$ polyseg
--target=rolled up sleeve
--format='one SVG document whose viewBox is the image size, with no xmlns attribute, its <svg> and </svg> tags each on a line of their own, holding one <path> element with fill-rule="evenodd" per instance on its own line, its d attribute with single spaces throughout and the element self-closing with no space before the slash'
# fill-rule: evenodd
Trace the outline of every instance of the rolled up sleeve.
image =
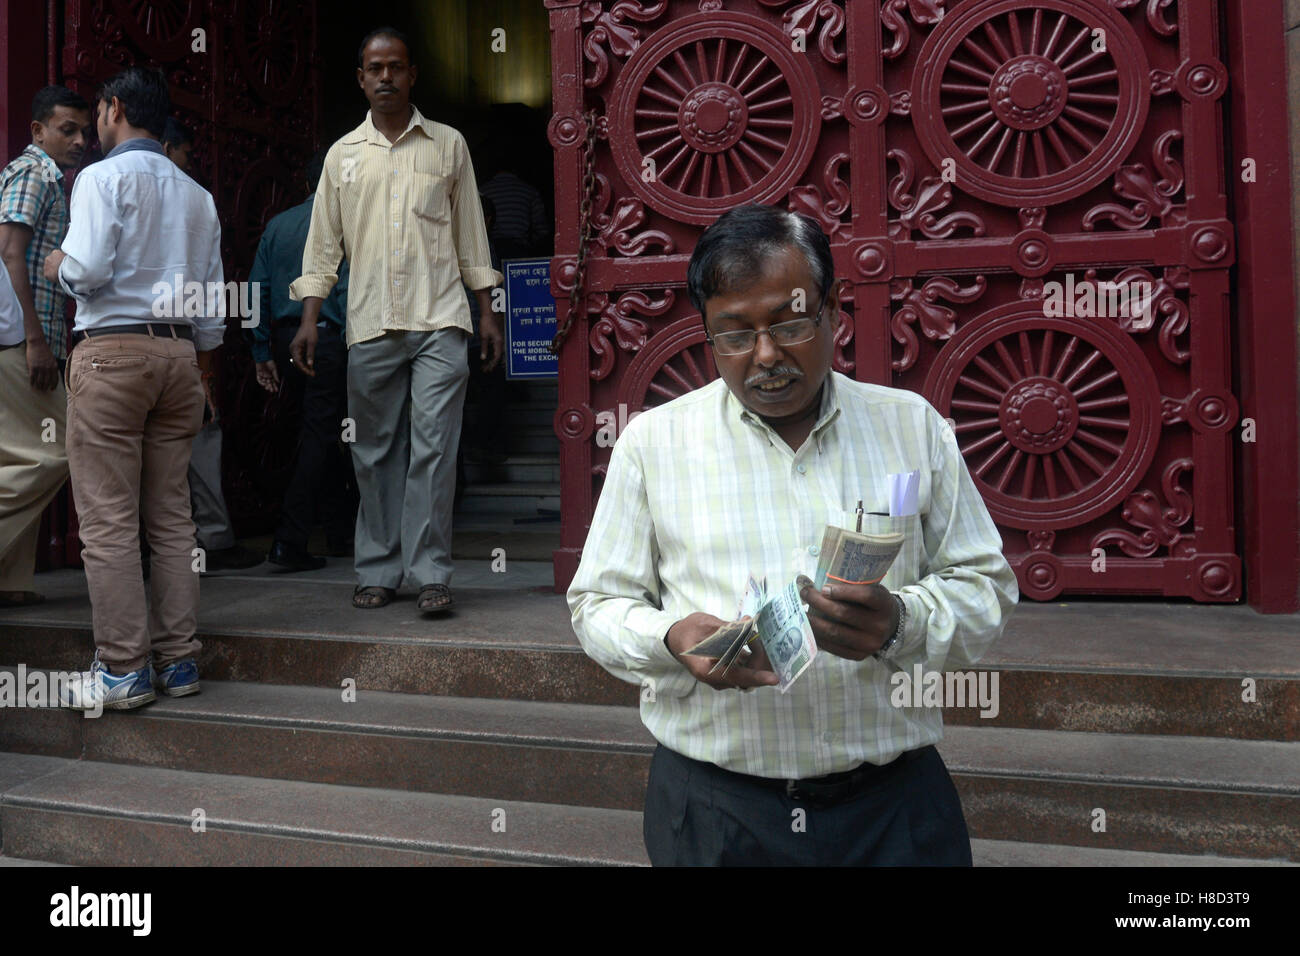
<svg viewBox="0 0 1300 956">
<path fill-rule="evenodd" d="M 491 255 L 482 208 L 472 164 L 464 139 L 458 135 L 455 145 L 457 173 L 453 187 L 452 204 L 453 231 L 460 273 L 465 286 L 476 291 L 491 288 L 501 284 L 503 280 L 502 274 L 492 267 Z"/>
<path fill-rule="evenodd" d="M 663 610 L 658 566 L 659 554 L 639 456 L 626 431 L 614 448 L 580 564 L 567 596 L 575 632 L 586 653 L 618 679 L 650 688 L 654 693 L 679 698 L 693 691 L 697 681 L 669 651 L 663 640 L 677 616 Z"/>
<path fill-rule="evenodd" d="M 313 206 L 308 234 L 303 253 L 302 274 L 289 285 L 289 296 L 294 301 L 301 301 L 309 297 L 327 298 L 338 279 L 338 270 L 344 255 L 342 217 L 331 156 L 327 155 Z"/>
</svg>

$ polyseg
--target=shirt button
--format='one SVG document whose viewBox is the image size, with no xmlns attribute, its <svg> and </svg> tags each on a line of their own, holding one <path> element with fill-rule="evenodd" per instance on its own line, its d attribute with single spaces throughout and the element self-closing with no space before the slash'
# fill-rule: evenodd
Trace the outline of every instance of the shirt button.
<svg viewBox="0 0 1300 956">
<path fill-rule="evenodd" d="M 808 553 L 813 556 L 817 556 L 819 553 L 819 546 L 813 545 L 808 547 Z"/>
<path fill-rule="evenodd" d="M 822 734 L 822 741 L 828 744 L 834 740 L 834 733 L 827 731 Z"/>
<path fill-rule="evenodd" d="M 806 466 L 802 464 L 796 465 L 796 471 L 800 474 L 806 474 Z"/>
<path fill-rule="evenodd" d="M 400 222 L 396 221 L 394 221 L 394 225 L 395 229 L 400 227 Z"/>
</svg>

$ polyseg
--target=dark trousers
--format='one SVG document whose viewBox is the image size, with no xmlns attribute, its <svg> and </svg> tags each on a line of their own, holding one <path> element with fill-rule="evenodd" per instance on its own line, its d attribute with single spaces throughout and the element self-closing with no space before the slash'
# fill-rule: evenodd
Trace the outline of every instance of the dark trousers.
<svg viewBox="0 0 1300 956">
<path fill-rule="evenodd" d="M 709 763 L 692 760 L 660 745 L 652 758 L 644 816 L 644 837 L 652 865 L 970 866 L 972 861 L 969 838 L 957 792 L 939 754 L 933 746 L 905 752 L 878 778 L 853 797 L 830 807 L 818 808 Z"/>
<path fill-rule="evenodd" d="M 307 376 L 289 363 L 289 347 L 299 326 L 295 323 L 279 324 L 273 331 L 275 358 L 287 394 L 285 407 L 301 407 L 300 438 L 293 473 L 285 493 L 276 539 L 290 546 L 305 548 L 318 514 L 331 544 L 344 544 L 352 538 L 357 506 L 353 485 L 350 455 L 339 446 L 344 419 L 347 415 L 347 350 L 342 331 L 328 321 L 318 326 L 318 339 L 314 355 L 315 377 Z"/>
</svg>

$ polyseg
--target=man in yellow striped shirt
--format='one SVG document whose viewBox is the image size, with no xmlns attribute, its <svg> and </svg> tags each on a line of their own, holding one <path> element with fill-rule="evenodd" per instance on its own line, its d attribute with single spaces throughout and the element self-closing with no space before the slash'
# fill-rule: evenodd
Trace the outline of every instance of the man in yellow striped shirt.
<svg viewBox="0 0 1300 956">
<path fill-rule="evenodd" d="M 726 213 L 700 237 L 688 269 L 688 291 L 703 317 L 721 379 L 631 420 L 615 444 L 580 565 L 568 593 L 575 631 L 586 652 L 612 674 L 641 686 L 641 717 L 659 744 L 652 762 L 643 824 L 653 864 L 796 864 L 971 865 L 969 839 L 956 790 L 934 746 L 943 736 L 940 708 L 892 704 L 893 675 L 962 669 L 979 660 L 1000 633 L 1019 592 L 996 531 L 945 421 L 924 399 L 910 392 L 852 381 L 830 369 L 840 319 L 829 239 L 813 220 L 770 207 L 749 206 Z M 824 525 L 852 528 L 858 499 L 868 513 L 862 531 L 905 533 L 904 547 L 881 584 L 801 589 L 819 650 L 810 667 L 783 695 L 762 651 L 724 676 L 707 674 L 714 661 L 681 654 L 735 615 L 749 574 L 779 587 L 815 570 Z M 917 514 L 890 517 L 888 475 L 919 471 Z"/>
<path fill-rule="evenodd" d="M 372 107 L 363 123 L 329 148 L 319 184 L 299 278 L 290 285 L 291 297 L 304 303 L 300 329 L 291 347 L 292 361 L 312 376 L 320 306 L 337 280 L 340 260 L 346 255 L 350 269 L 346 332 L 348 351 L 348 406 L 355 433 L 349 436 L 361 500 L 355 535 L 356 608 L 387 605 L 403 582 L 419 587 L 418 609 L 437 613 L 452 608 L 450 544 L 456 456 L 467 378 L 466 343 L 473 330 L 462 282 L 475 292 L 479 305 L 485 371 L 500 363 L 503 338 L 499 316 L 491 309 L 490 290 L 503 278 L 493 267 L 474 173 L 464 138 L 454 129 L 426 119 L 408 98 L 417 75 L 405 36 L 391 28 L 379 28 L 363 38 L 356 76 Z"/>
</svg>

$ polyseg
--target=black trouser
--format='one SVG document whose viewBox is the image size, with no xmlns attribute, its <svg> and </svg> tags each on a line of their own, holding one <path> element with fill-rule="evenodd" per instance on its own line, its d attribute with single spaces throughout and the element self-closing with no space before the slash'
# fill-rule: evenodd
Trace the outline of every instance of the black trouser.
<svg viewBox="0 0 1300 956">
<path fill-rule="evenodd" d="M 472 414 L 468 414 L 462 433 L 462 446 L 491 455 L 500 455 L 506 453 L 507 406 L 510 388 L 506 375 L 507 356 L 503 356 L 500 364 L 492 372 L 483 372 L 483 361 L 480 357 L 482 346 L 476 320 L 474 333 L 467 346 L 470 371 L 466 403 L 473 406 Z"/>
<path fill-rule="evenodd" d="M 659 745 L 652 760 L 644 816 L 644 838 L 653 865 L 838 865 L 970 866 L 972 862 L 969 837 L 956 790 L 938 752 L 931 746 L 904 753 L 858 794 L 832 806 L 820 807 L 792 799 L 783 792 L 704 762 L 695 761 Z"/>
<path fill-rule="evenodd" d="M 299 326 L 295 323 L 278 324 L 272 332 L 276 362 L 286 391 L 284 407 L 301 406 L 299 446 L 291 479 L 285 493 L 276 540 L 290 546 L 305 548 L 318 514 L 331 544 L 340 545 L 352 540 L 357 508 L 350 454 L 340 448 L 343 420 L 347 415 L 346 367 L 348 353 L 342 332 L 331 322 L 318 325 L 318 339 L 314 355 L 315 377 L 307 376 L 289 363 L 289 347 Z"/>
</svg>

